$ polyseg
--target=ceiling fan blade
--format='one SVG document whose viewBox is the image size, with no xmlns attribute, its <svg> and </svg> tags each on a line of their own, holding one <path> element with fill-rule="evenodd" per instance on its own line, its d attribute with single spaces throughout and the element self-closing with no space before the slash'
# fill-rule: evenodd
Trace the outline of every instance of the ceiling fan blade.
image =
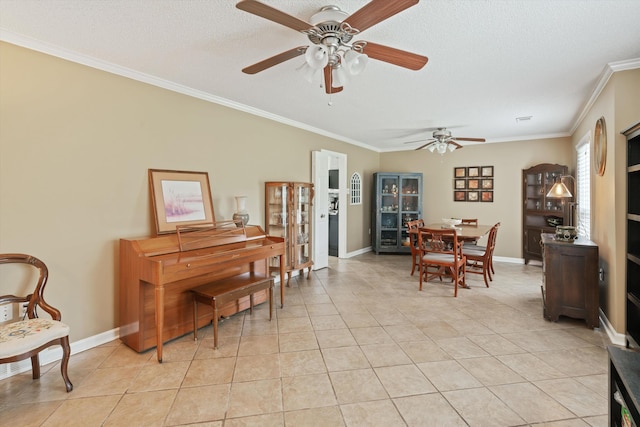
<svg viewBox="0 0 640 427">
<path fill-rule="evenodd" d="M 418 142 L 423 142 L 430 143 L 436 140 L 434 138 L 430 138 L 426 139 L 423 138 L 423 139 L 416 140 L 404 142 L 404 144 L 408 144 Z"/>
<path fill-rule="evenodd" d="M 284 52 L 244 68 L 242 71 L 247 74 L 255 74 L 266 69 L 301 55 L 305 53 L 307 46 L 300 46 Z"/>
<path fill-rule="evenodd" d="M 472 138 L 456 137 L 452 138 L 452 139 L 460 141 L 464 141 L 479 142 L 484 142 L 487 141 L 483 138 Z"/>
<path fill-rule="evenodd" d="M 435 142 L 430 142 L 428 143 L 427 143 L 415 149 L 416 151 L 420 150 L 424 148 L 426 148 L 434 143 Z"/>
<path fill-rule="evenodd" d="M 342 91 L 344 87 L 333 87 L 332 84 L 332 68 L 330 65 L 326 65 L 324 69 L 324 75 L 325 89 L 327 94 L 337 93 Z"/>
<path fill-rule="evenodd" d="M 361 32 L 382 21 L 408 8 L 417 4 L 420 0 L 371 0 L 370 2 L 351 15 L 343 21 L 350 25 L 353 28 Z"/>
<path fill-rule="evenodd" d="M 461 148 L 463 148 L 463 146 L 457 143 L 453 140 L 449 140 L 451 141 L 448 141 L 448 145 L 449 144 L 456 146 L 456 149 Z"/>
<path fill-rule="evenodd" d="M 371 58 L 414 70 L 419 70 L 428 62 L 428 57 L 424 56 L 378 44 L 370 42 L 366 42 L 363 52 Z"/>
<path fill-rule="evenodd" d="M 237 8 L 285 26 L 298 31 L 302 31 L 307 30 L 312 27 L 312 25 L 265 4 L 255 0 L 241 0 L 236 5 Z"/>
</svg>

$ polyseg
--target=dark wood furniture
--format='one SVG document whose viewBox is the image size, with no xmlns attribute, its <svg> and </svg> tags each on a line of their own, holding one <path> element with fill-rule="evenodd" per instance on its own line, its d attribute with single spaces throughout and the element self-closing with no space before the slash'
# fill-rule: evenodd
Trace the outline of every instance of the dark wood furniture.
<svg viewBox="0 0 640 427">
<path fill-rule="evenodd" d="M 408 243 L 411 251 L 412 259 L 412 264 L 411 275 L 413 276 L 415 271 L 415 267 L 419 267 L 419 259 L 420 253 L 418 245 L 418 229 L 425 226 L 423 219 L 416 219 L 418 220 L 409 221 L 406 223 L 409 236 L 409 241 Z"/>
<path fill-rule="evenodd" d="M 489 287 L 489 281 L 492 281 L 492 273 L 494 273 L 492 265 L 493 252 L 495 248 L 495 244 L 497 233 L 500 223 L 498 223 L 490 229 L 486 247 L 463 244 L 463 253 L 467 259 L 467 273 L 479 274 L 483 276 L 486 287 Z"/>
<path fill-rule="evenodd" d="M 265 229 L 268 235 L 282 237 L 286 244 L 285 269 L 290 280 L 293 271 L 299 271 L 302 276 L 307 267 L 307 277 L 309 277 L 313 264 L 311 256 L 312 240 L 312 212 L 314 193 L 314 187 L 312 183 L 298 182 L 265 182 Z M 279 270 L 280 266 L 278 259 L 272 259 L 269 264 L 271 269 Z"/>
<path fill-rule="evenodd" d="M 549 225 L 548 219 L 560 218 L 561 225 L 570 225 L 570 206 L 573 199 L 546 198 L 546 195 L 558 177 L 569 174 L 567 166 L 556 164 L 545 163 L 523 170 L 523 187 L 522 191 L 523 203 L 522 217 L 523 231 L 523 256 L 526 265 L 531 260 L 542 261 L 542 252 L 540 238 L 541 233 L 555 233 L 555 225 Z"/>
<path fill-rule="evenodd" d="M 254 272 L 245 273 L 216 281 L 200 286 L 191 290 L 193 297 L 193 316 L 194 340 L 197 340 L 198 320 L 198 303 L 202 303 L 211 306 L 213 311 L 212 319 L 214 336 L 214 348 L 218 349 L 218 329 L 219 309 L 226 304 L 236 301 L 244 297 L 249 296 L 250 302 L 249 309 L 251 314 L 253 313 L 254 301 L 254 294 L 260 291 L 268 290 L 269 314 L 269 320 L 272 320 L 273 279 L 269 274 Z"/>
<path fill-rule="evenodd" d="M 374 174 L 373 209 L 371 234 L 372 238 L 372 246 L 375 253 L 410 253 L 411 249 L 408 244 L 403 244 L 409 240 L 406 224 L 410 221 L 416 220 L 423 217 L 422 208 L 423 177 L 421 173 L 395 173 L 379 172 Z"/>
<path fill-rule="evenodd" d="M 420 252 L 419 256 L 420 260 L 419 268 L 420 273 L 419 290 L 422 290 L 423 282 L 435 277 L 449 276 L 453 279 L 454 287 L 454 297 L 457 297 L 458 286 L 465 287 L 466 259 L 462 251 L 462 242 L 458 241 L 456 229 L 449 229 L 438 228 L 432 229 L 425 227 L 418 229 L 418 245 Z"/>
<path fill-rule="evenodd" d="M 609 360 L 609 426 L 615 427 L 620 426 L 638 426 L 640 422 L 640 372 L 638 368 L 640 365 L 640 354 L 638 351 L 614 346 L 608 346 Z"/>
<path fill-rule="evenodd" d="M 621 132 L 627 137 L 627 242 L 626 265 L 626 327 L 627 345 L 636 348 L 640 346 L 640 198 L 637 193 L 640 186 L 640 122 Z"/>
<path fill-rule="evenodd" d="M 581 237 L 571 242 L 556 240 L 555 235 L 543 233 L 541 236 L 543 245 L 543 282 L 542 286 L 543 304 L 543 314 L 546 319 L 557 322 L 561 315 L 585 320 L 587 327 L 594 328 L 599 326 L 598 310 L 599 306 L 598 271 L 598 246 L 593 242 Z"/>
<path fill-rule="evenodd" d="M 267 259 L 274 257 L 280 257 L 280 290 L 281 306 L 284 302 L 285 271 L 284 267 L 285 243 L 283 238 L 269 236 L 258 226 L 247 226 L 244 230 L 244 240 L 213 238 L 202 241 L 197 249 L 183 250 L 178 233 L 146 238 L 120 240 L 120 338 L 126 345 L 139 352 L 155 347 L 158 361 L 162 361 L 163 342 L 190 332 L 194 329 L 192 316 L 193 300 L 189 291 L 197 286 L 249 272 L 268 274 Z M 248 308 L 248 296 L 224 305 L 220 310 L 220 315 L 230 315 Z M 197 322 L 199 328 L 211 322 L 212 311 L 204 309 Z M 256 295 L 256 302 L 266 301 L 266 294 Z"/>
<path fill-rule="evenodd" d="M 10 295 L 0 296 L 0 304 L 17 304 L 21 305 L 27 303 L 26 319 L 0 326 L 0 334 L 3 338 L 0 348 L 0 364 L 16 362 L 30 358 L 32 367 L 32 379 L 39 379 L 41 374 L 39 357 L 39 353 L 49 347 L 58 345 L 62 346 L 61 372 L 67 392 L 72 391 L 73 387 L 68 375 L 68 364 L 70 355 L 69 326 L 61 322 L 61 315 L 60 311 L 46 302 L 44 298 L 44 292 L 48 277 L 48 269 L 44 262 L 37 258 L 26 254 L 10 253 L 0 255 L 0 265 L 21 264 L 34 267 L 37 272 L 37 280 L 33 288 L 28 288 L 22 296 Z M 39 317 L 39 310 L 51 317 Z"/>
</svg>

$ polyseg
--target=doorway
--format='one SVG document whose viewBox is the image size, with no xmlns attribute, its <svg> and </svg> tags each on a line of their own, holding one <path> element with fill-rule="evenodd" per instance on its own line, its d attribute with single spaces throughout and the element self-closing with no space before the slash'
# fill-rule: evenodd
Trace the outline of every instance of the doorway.
<svg viewBox="0 0 640 427">
<path fill-rule="evenodd" d="M 326 150 L 312 151 L 312 171 L 315 194 L 313 238 L 314 244 L 314 270 L 328 267 L 330 232 L 337 234 L 337 256 L 341 258 L 346 257 L 347 203 L 348 188 L 347 183 L 347 158 L 346 154 Z M 329 184 L 330 178 L 330 170 L 333 177 L 337 176 L 337 185 L 332 178 L 332 189 Z M 335 244 L 336 236 L 332 239 Z"/>
</svg>

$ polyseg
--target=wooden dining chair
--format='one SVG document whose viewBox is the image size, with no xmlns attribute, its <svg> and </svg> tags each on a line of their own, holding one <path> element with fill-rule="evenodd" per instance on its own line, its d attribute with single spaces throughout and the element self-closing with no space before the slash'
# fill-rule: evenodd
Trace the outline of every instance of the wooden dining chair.
<svg viewBox="0 0 640 427">
<path fill-rule="evenodd" d="M 492 274 L 495 274 L 492 263 L 497 233 L 500 223 L 498 223 L 491 228 L 487 241 L 487 245 L 485 247 L 474 245 L 463 245 L 463 253 L 467 260 L 467 273 L 480 274 L 483 276 L 486 287 L 489 287 L 489 281 L 492 281 Z"/>
<path fill-rule="evenodd" d="M 415 220 L 406 222 L 409 238 L 409 243 L 411 251 L 412 259 L 412 263 L 411 274 L 413 277 L 416 267 L 418 267 L 419 261 L 418 236 L 417 230 L 425 225 L 423 219 L 419 219 Z"/>
<path fill-rule="evenodd" d="M 419 229 L 418 236 L 418 245 L 420 253 L 420 260 L 419 264 L 420 270 L 420 284 L 419 289 L 422 290 L 423 282 L 435 277 L 441 278 L 446 275 L 450 275 L 453 281 L 454 287 L 454 297 L 457 297 L 458 287 L 466 287 L 466 259 L 462 251 L 462 242 L 458 241 L 456 229 L 432 229 L 423 227 Z"/>
<path fill-rule="evenodd" d="M 39 352 L 51 346 L 60 345 L 62 349 L 61 372 L 68 393 L 72 390 L 73 386 L 68 376 L 68 365 L 70 354 L 69 333 L 70 327 L 61 322 L 61 315 L 60 311 L 47 303 L 43 295 L 48 276 L 48 269 L 42 261 L 35 257 L 24 254 L 8 253 L 10 254 L 0 254 L 0 264 L 25 264 L 36 268 L 39 274 L 33 293 L 25 296 L 5 295 L 0 296 L 0 305 L 10 303 L 12 308 L 15 303 L 21 304 L 28 303 L 25 319 L 10 323 L 0 325 L 0 364 L 15 362 L 30 358 L 32 367 L 32 379 L 40 379 L 40 369 Z M 39 317 L 39 309 L 51 317 Z"/>
</svg>

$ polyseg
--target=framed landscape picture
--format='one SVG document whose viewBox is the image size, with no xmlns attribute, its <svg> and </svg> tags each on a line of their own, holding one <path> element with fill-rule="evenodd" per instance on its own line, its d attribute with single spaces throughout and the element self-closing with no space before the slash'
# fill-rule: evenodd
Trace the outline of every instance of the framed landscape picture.
<svg viewBox="0 0 640 427">
<path fill-rule="evenodd" d="M 465 189 L 466 187 L 466 180 L 462 179 L 458 179 L 454 180 L 454 188 L 457 189 Z"/>
<path fill-rule="evenodd" d="M 466 177 L 466 167 L 455 167 L 454 170 L 454 178 L 462 178 Z"/>
<path fill-rule="evenodd" d="M 478 167 L 469 167 L 467 173 L 468 173 L 468 177 L 472 178 L 475 177 L 479 177 L 480 175 L 480 168 Z"/>
<path fill-rule="evenodd" d="M 481 176 L 484 177 L 493 177 L 493 166 L 483 166 L 481 169 Z"/>
<path fill-rule="evenodd" d="M 210 223 L 215 221 L 208 175 L 206 172 L 193 172 L 169 170 L 149 169 L 149 180 L 157 234 L 172 233 L 176 232 L 177 226 L 205 223 Z"/>
<path fill-rule="evenodd" d="M 480 201 L 479 200 L 479 191 L 468 191 L 467 194 L 467 201 L 474 202 Z"/>
<path fill-rule="evenodd" d="M 479 189 L 480 184 L 480 180 L 476 179 L 469 179 L 468 182 L 468 189 Z"/>
<path fill-rule="evenodd" d="M 454 191 L 454 201 L 466 201 L 466 192 L 464 191 Z"/>
</svg>

